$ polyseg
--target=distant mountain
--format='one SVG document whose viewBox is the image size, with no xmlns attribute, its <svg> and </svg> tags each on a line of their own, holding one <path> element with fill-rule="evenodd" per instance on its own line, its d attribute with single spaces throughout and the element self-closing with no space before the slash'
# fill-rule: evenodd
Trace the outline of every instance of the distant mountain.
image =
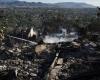
<svg viewBox="0 0 100 80">
<path fill-rule="evenodd" d="M 84 3 L 80 3 L 70 2 L 65 2 L 61 3 L 56 3 L 55 5 L 61 8 L 95 8 L 95 6 L 88 4 Z"/>
<path fill-rule="evenodd" d="M 40 7 L 44 8 L 48 7 L 49 8 L 53 7 L 54 8 L 95 8 L 95 6 L 89 4 L 83 3 L 67 2 L 59 3 L 50 4 L 49 2 L 48 4 L 39 2 L 37 3 L 33 2 L 29 2 L 14 0 L 0 0 L 0 5 L 1 9 L 3 7 L 23 7 L 36 8 Z"/>
<path fill-rule="evenodd" d="M 19 0 L 0 0 L 0 2 L 12 2 L 17 1 Z"/>
</svg>

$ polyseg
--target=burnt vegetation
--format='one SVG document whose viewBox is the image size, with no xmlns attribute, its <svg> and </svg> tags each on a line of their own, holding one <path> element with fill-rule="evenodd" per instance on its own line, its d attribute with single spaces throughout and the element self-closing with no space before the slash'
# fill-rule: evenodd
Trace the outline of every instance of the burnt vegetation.
<svg viewBox="0 0 100 80">
<path fill-rule="evenodd" d="M 22 8 L 0 8 L 0 80 L 100 80 L 100 50 L 100 9 L 98 8 L 78 8 L 73 9 L 69 8 L 65 9 L 66 8 L 24 8 L 20 7 Z M 56 43 L 48 43 L 44 41 L 45 36 L 50 36 L 53 35 L 52 37 L 58 37 L 57 40 L 61 38 L 61 39 L 66 38 L 70 40 L 67 41 L 67 40 Z M 78 37 L 73 40 L 71 40 L 69 38 L 73 37 L 73 33 L 71 32 L 75 32 Z"/>
</svg>

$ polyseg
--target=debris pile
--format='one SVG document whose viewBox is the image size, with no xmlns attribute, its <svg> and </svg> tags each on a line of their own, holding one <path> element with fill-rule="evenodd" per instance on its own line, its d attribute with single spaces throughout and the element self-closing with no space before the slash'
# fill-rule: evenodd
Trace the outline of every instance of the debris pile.
<svg viewBox="0 0 100 80">
<path fill-rule="evenodd" d="M 81 40 L 77 39 L 73 41 L 66 42 L 48 43 L 43 42 L 43 40 L 35 42 L 25 39 L 8 35 L 5 35 L 8 37 L 5 37 L 1 44 L 0 49 L 0 80 L 4 80 L 3 77 L 8 75 L 9 74 L 10 70 L 14 70 L 12 72 L 16 75 L 12 76 L 10 76 L 9 75 L 10 79 L 8 80 L 14 80 L 13 79 L 13 78 L 20 80 L 95 80 L 100 79 L 99 74 L 100 74 L 100 70 L 99 65 L 100 67 L 100 41 L 96 42 L 86 39 Z M 3 76 L 3 71 L 8 74 L 7 74 Z"/>
</svg>

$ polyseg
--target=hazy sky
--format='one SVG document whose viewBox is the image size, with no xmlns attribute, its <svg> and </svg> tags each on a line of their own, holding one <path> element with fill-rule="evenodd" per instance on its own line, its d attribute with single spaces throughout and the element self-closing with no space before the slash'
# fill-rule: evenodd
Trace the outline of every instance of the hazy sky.
<svg viewBox="0 0 100 80">
<path fill-rule="evenodd" d="M 47 3 L 51 3 L 64 2 L 83 2 L 97 6 L 100 6 L 100 0 L 19 0 L 22 1 L 35 2 L 42 2 Z"/>
</svg>

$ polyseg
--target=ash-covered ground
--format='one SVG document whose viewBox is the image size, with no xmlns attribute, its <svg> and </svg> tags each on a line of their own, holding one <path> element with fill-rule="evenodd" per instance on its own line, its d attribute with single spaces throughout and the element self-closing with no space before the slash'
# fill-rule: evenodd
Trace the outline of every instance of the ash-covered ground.
<svg viewBox="0 0 100 80">
<path fill-rule="evenodd" d="M 100 46 L 99 37 L 100 35 L 98 35 L 98 39 L 97 41 L 91 41 L 87 39 L 83 39 L 77 38 L 73 39 L 70 41 L 62 41 L 55 43 L 56 42 L 52 43 L 45 42 L 42 40 L 37 40 L 40 42 L 35 42 L 28 40 L 12 36 L 7 35 L 2 41 L 0 48 L 0 80 L 99 80 L 100 78 L 100 56 Z M 92 36 L 94 36 L 93 34 Z M 67 38 L 68 40 L 68 37 Z"/>
</svg>

